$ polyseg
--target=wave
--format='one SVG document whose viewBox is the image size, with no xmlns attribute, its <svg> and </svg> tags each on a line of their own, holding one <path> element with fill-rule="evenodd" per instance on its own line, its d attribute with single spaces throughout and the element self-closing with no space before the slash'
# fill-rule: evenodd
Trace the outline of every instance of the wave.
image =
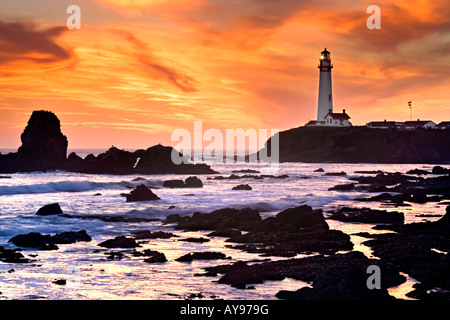
<svg viewBox="0 0 450 320">
<path fill-rule="evenodd" d="M 120 182 L 104 182 L 82 181 L 63 181 L 61 182 L 52 182 L 40 184 L 27 185 L 11 186 L 2 186 L 0 189 L 0 195 L 32 194 L 50 193 L 67 192 L 83 192 L 95 190 L 110 189 L 122 189 L 127 188 L 134 187 L 135 183 L 128 182 L 124 181 Z"/>
</svg>

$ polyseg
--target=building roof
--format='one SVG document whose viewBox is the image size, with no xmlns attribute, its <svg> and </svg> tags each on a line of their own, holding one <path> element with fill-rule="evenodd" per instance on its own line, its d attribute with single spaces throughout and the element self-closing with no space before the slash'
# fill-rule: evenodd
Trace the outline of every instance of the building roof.
<svg viewBox="0 0 450 320">
<path fill-rule="evenodd" d="M 440 123 L 437 125 L 440 127 L 450 126 L 450 121 L 444 121 Z"/>
<path fill-rule="evenodd" d="M 340 120 L 342 121 L 350 119 L 350 116 L 344 112 L 342 113 L 334 113 L 330 111 L 329 111 L 325 117 L 331 116 L 333 120 Z"/>
<path fill-rule="evenodd" d="M 433 121 L 429 120 L 418 120 L 416 121 L 406 121 L 404 122 L 405 126 L 423 126 L 431 122 L 434 123 Z"/>
</svg>

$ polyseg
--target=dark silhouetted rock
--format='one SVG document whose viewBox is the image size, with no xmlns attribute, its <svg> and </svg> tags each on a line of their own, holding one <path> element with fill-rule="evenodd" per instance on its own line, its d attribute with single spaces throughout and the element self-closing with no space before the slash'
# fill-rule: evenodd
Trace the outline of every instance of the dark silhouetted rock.
<svg viewBox="0 0 450 320">
<path fill-rule="evenodd" d="M 205 238 L 199 237 L 200 238 L 190 237 L 188 238 L 181 239 L 178 241 L 182 241 L 194 243 L 202 243 L 209 242 L 210 240 Z"/>
<path fill-rule="evenodd" d="M 54 203 L 52 204 L 46 205 L 40 208 L 36 213 L 36 215 L 51 215 L 62 214 L 63 212 L 58 203 Z"/>
<path fill-rule="evenodd" d="M 227 228 L 225 229 L 220 229 L 212 232 L 208 234 L 208 236 L 227 237 L 231 237 L 240 235 L 243 233 L 239 230 L 234 228 Z"/>
<path fill-rule="evenodd" d="M 138 185 L 135 189 L 131 191 L 129 195 L 126 196 L 126 202 L 144 201 L 159 200 L 160 198 L 152 192 L 149 188 L 144 185 L 140 184 L 142 185 Z"/>
<path fill-rule="evenodd" d="M 250 186 L 247 184 L 240 184 L 242 185 L 238 185 L 232 188 L 232 190 L 252 190 L 251 186 Z"/>
<path fill-rule="evenodd" d="M 100 246 L 108 248 L 134 248 L 139 246 L 138 242 L 137 244 L 134 238 L 131 238 L 123 236 L 119 236 L 113 239 L 109 239 L 98 244 Z"/>
<path fill-rule="evenodd" d="M 132 233 L 136 240 L 137 239 L 155 239 L 159 238 L 161 239 L 165 239 L 173 237 L 177 237 L 177 236 L 171 233 L 166 232 L 162 231 L 158 231 L 152 232 L 148 230 L 139 230 L 132 232 Z"/>
<path fill-rule="evenodd" d="M 53 236 L 47 235 L 43 235 L 37 232 L 33 232 L 26 234 L 20 234 L 11 238 L 8 242 L 14 243 L 16 246 L 23 247 L 37 248 L 40 250 L 57 250 L 58 248 L 55 244 L 68 244 L 75 243 L 81 241 L 88 242 L 92 240 L 85 230 L 80 230 L 82 231 L 74 232 L 72 231 L 60 233 Z"/>
<path fill-rule="evenodd" d="M 324 174 L 327 176 L 344 176 L 347 174 L 344 172 L 328 172 Z"/>
<path fill-rule="evenodd" d="M 240 170 L 233 170 L 232 173 L 260 173 L 260 171 L 251 169 L 244 169 Z"/>
<path fill-rule="evenodd" d="M 59 233 L 51 237 L 51 239 L 52 243 L 57 244 L 67 244 L 79 242 L 90 242 L 92 239 L 86 232 L 85 230 L 80 230 L 82 231 L 74 232 L 72 231 Z"/>
<path fill-rule="evenodd" d="M 404 221 L 404 213 L 395 211 L 390 212 L 383 210 L 376 210 L 368 208 L 355 208 L 343 207 L 328 217 L 331 219 L 346 222 L 371 223 L 398 223 L 402 224 Z"/>
<path fill-rule="evenodd" d="M 19 253 L 20 249 L 6 249 L 2 246 L 0 246 L 0 261 L 7 263 L 26 263 L 30 262 L 30 260 L 24 257 L 22 253 Z"/>
<path fill-rule="evenodd" d="M 53 283 L 59 285 L 66 285 L 66 280 L 62 279 L 56 279 L 58 280 L 54 280 Z"/>
<path fill-rule="evenodd" d="M 142 254 L 148 258 L 144 259 L 144 262 L 149 263 L 157 263 L 166 262 L 167 260 L 165 254 L 157 251 L 146 249 Z"/>
<path fill-rule="evenodd" d="M 261 217 L 258 211 L 250 208 L 237 209 L 227 208 L 219 209 L 212 212 L 203 214 L 198 212 L 194 213 L 191 217 L 182 217 L 177 223 L 176 229 L 193 230 L 191 231 L 202 230 L 216 230 L 228 228 L 235 228 L 243 230 L 247 230 L 261 220 Z"/>
<path fill-rule="evenodd" d="M 324 172 L 324 169 L 323 168 L 319 168 L 319 169 L 314 170 L 314 172 Z"/>
<path fill-rule="evenodd" d="M 199 178 L 195 177 L 188 177 L 185 181 L 181 180 L 168 180 L 163 182 L 163 186 L 165 187 L 172 188 L 200 188 L 204 187 L 202 182 Z"/>
<path fill-rule="evenodd" d="M 435 174 L 450 174 L 450 169 L 444 168 L 440 166 L 434 166 L 432 170 L 432 173 Z"/>
<path fill-rule="evenodd" d="M 431 173 L 425 170 L 419 169 L 412 169 L 414 170 L 410 170 L 405 173 L 408 174 L 413 174 L 420 175 L 429 174 Z"/>
<path fill-rule="evenodd" d="M 67 147 L 68 143 L 66 136 L 61 133 L 60 122 L 58 118 L 52 112 L 46 111 L 33 111 L 26 127 L 21 135 L 21 140 L 22 144 L 16 153 L 12 153 L 5 155 L 0 155 L 0 172 L 17 172 L 44 171 L 60 169 L 64 167 L 66 160 Z"/>
<path fill-rule="evenodd" d="M 37 248 L 42 247 L 47 244 L 52 242 L 51 241 L 51 236 L 49 235 L 43 235 L 40 233 L 34 232 L 30 232 L 32 233 L 24 234 L 20 234 L 15 236 L 8 241 L 20 247 L 26 247 Z"/>
<path fill-rule="evenodd" d="M 222 253 L 218 252 L 193 252 L 195 253 L 190 253 L 182 256 L 176 259 L 176 261 L 187 262 L 195 260 L 209 260 L 222 259 L 226 259 L 226 255 Z"/>
<path fill-rule="evenodd" d="M 355 184 L 351 183 L 349 184 L 347 184 L 337 185 L 333 187 L 328 189 L 330 191 L 336 190 L 337 191 L 349 191 L 355 188 Z"/>
</svg>

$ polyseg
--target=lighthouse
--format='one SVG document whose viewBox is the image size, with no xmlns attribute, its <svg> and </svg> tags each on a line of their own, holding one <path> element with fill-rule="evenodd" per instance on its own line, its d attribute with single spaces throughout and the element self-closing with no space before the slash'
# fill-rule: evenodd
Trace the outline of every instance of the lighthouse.
<svg viewBox="0 0 450 320">
<path fill-rule="evenodd" d="M 350 117 L 343 108 L 342 114 L 333 112 L 333 102 L 332 89 L 331 70 L 333 67 L 331 63 L 330 53 L 325 47 L 325 50 L 321 52 L 320 61 L 318 68 L 320 69 L 319 86 L 318 106 L 317 115 L 317 120 L 310 120 L 305 126 L 309 127 L 314 126 L 348 127 L 353 125 L 349 122 Z"/>
<path fill-rule="evenodd" d="M 320 69 L 319 88 L 318 105 L 318 109 L 317 122 L 320 123 L 325 122 L 325 118 L 329 112 L 333 113 L 333 104 L 332 87 L 331 70 L 333 67 L 331 63 L 330 53 L 325 47 L 325 50 L 321 52 L 320 61 L 318 68 Z"/>
</svg>

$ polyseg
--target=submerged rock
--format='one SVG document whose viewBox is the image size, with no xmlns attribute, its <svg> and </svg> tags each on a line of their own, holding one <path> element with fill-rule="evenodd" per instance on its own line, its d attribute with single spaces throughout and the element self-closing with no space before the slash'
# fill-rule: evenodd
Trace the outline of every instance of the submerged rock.
<svg viewBox="0 0 450 320">
<path fill-rule="evenodd" d="M 22 253 L 19 253 L 20 249 L 6 249 L 2 246 L 0 246 L 0 261 L 1 261 L 5 263 L 26 263 L 30 262 L 30 260 L 24 257 Z"/>
</svg>

